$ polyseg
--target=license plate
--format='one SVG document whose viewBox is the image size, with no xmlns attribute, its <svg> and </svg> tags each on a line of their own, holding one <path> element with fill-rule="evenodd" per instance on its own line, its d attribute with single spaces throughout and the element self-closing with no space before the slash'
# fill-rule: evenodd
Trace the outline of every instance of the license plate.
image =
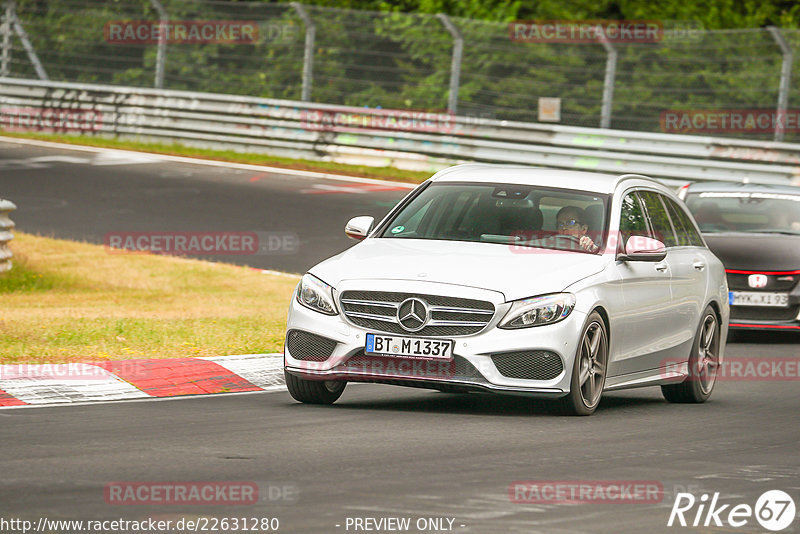
<svg viewBox="0 0 800 534">
<path fill-rule="evenodd" d="M 425 359 L 448 360 L 452 358 L 454 342 L 451 340 L 447 340 L 407 337 L 391 336 L 368 333 L 366 337 L 365 353 L 371 355 L 388 355 L 401 357 Z"/>
<path fill-rule="evenodd" d="M 729 291 L 729 304 L 736 306 L 752 306 L 775 307 L 789 307 L 788 293 L 751 292 Z"/>
</svg>

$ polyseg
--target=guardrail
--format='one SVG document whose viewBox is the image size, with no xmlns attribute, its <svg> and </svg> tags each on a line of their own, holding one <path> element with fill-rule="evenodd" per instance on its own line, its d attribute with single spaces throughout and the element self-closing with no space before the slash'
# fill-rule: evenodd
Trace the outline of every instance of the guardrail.
<svg viewBox="0 0 800 534">
<path fill-rule="evenodd" d="M 0 198 L 0 273 L 10 270 L 12 266 L 11 258 L 12 253 L 7 243 L 14 238 L 11 232 L 15 225 L 8 216 L 9 212 L 16 209 L 16 205 L 9 201 Z"/>
<path fill-rule="evenodd" d="M 615 173 L 642 173 L 671 182 L 721 180 L 800 184 L 800 144 L 740 140 L 699 136 L 650 133 L 492 120 L 451 114 L 350 107 L 219 94 L 0 78 L 0 127 L 9 130 L 66 132 L 177 143 L 208 148 L 269 153 L 280 156 L 433 171 L 454 163 L 474 161 L 520 164 Z"/>
</svg>

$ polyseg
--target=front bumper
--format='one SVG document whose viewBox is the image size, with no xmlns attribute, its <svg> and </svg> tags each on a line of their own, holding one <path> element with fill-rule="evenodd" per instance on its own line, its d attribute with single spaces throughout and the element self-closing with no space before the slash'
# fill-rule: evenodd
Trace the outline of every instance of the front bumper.
<svg viewBox="0 0 800 534">
<path fill-rule="evenodd" d="M 455 341 L 453 360 L 449 362 L 417 360 L 394 356 L 368 356 L 364 354 L 366 333 L 381 331 L 367 329 L 351 323 L 344 315 L 326 316 L 302 306 L 293 297 L 287 323 L 287 333 L 298 332 L 316 335 L 329 341 L 322 354 L 293 354 L 288 338 L 285 350 L 285 371 L 308 380 L 339 380 L 383 383 L 455 391 L 479 391 L 550 398 L 560 397 L 568 393 L 573 363 L 586 314 L 576 309 L 566 319 L 554 324 L 516 330 L 500 329 L 496 326 L 511 306 L 494 292 L 469 289 L 470 296 L 493 301 L 496 309 L 494 316 L 484 329 L 475 334 L 463 336 L 433 336 L 437 339 L 451 339 Z M 547 379 L 515 378 L 516 369 L 502 364 L 503 372 L 497 366 L 506 357 L 516 357 L 521 353 L 537 356 L 531 359 L 517 358 L 513 363 L 531 361 L 531 366 L 549 362 L 551 372 Z M 422 293 L 464 297 L 466 288 L 430 283 Z M 555 358 L 559 359 L 560 371 L 552 365 Z M 520 369 L 524 374 L 531 370 Z M 403 334 L 414 337 L 413 333 Z"/>
</svg>

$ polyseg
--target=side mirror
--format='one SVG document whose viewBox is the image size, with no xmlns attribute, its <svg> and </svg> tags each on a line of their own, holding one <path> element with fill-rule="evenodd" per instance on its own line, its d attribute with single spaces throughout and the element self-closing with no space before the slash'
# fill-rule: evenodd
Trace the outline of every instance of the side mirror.
<svg viewBox="0 0 800 534">
<path fill-rule="evenodd" d="M 618 254 L 617 259 L 625 261 L 637 261 L 658 262 L 664 260 L 666 256 L 666 248 L 663 242 L 648 237 L 640 236 L 631 236 L 626 243 L 624 254 Z"/>
<path fill-rule="evenodd" d="M 361 240 L 367 237 L 367 236 L 372 229 L 374 224 L 374 217 L 370 216 L 359 216 L 351 219 L 345 226 L 345 233 L 350 239 Z"/>
</svg>

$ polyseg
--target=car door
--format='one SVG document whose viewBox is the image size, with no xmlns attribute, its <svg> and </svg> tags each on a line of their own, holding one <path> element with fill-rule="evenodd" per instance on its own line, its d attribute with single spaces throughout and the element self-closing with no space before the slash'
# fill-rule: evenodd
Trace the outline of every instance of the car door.
<svg viewBox="0 0 800 534">
<path fill-rule="evenodd" d="M 669 345 L 672 335 L 670 326 L 674 319 L 670 317 L 671 307 L 671 273 L 667 262 L 627 261 L 617 260 L 616 269 L 622 290 L 622 304 L 616 311 L 619 328 L 612 336 L 614 347 L 614 356 L 609 363 L 609 376 L 626 374 L 657 368 L 662 357 L 659 353 Z M 619 240 L 622 251 L 628 239 L 633 236 L 655 238 L 638 191 L 630 190 L 623 195 L 619 217 Z"/>
<path fill-rule="evenodd" d="M 682 321 L 681 337 L 683 342 L 677 357 L 684 358 L 689 354 L 707 298 L 709 260 L 708 252 L 697 228 L 683 207 L 671 198 L 662 197 L 675 230 L 678 243 L 669 260 L 673 275 L 673 293 Z"/>
<path fill-rule="evenodd" d="M 690 235 L 684 227 L 684 221 L 677 216 L 681 208 L 666 196 L 659 192 L 648 190 L 640 193 L 645 205 L 650 223 L 656 238 L 664 242 L 667 248 L 666 260 L 671 274 L 671 301 L 669 305 L 669 320 L 664 326 L 668 331 L 667 346 L 650 358 L 650 363 L 655 366 L 663 366 L 678 359 L 684 360 L 689 352 L 701 310 L 699 310 L 705 295 L 705 277 L 701 261 Z"/>
</svg>

